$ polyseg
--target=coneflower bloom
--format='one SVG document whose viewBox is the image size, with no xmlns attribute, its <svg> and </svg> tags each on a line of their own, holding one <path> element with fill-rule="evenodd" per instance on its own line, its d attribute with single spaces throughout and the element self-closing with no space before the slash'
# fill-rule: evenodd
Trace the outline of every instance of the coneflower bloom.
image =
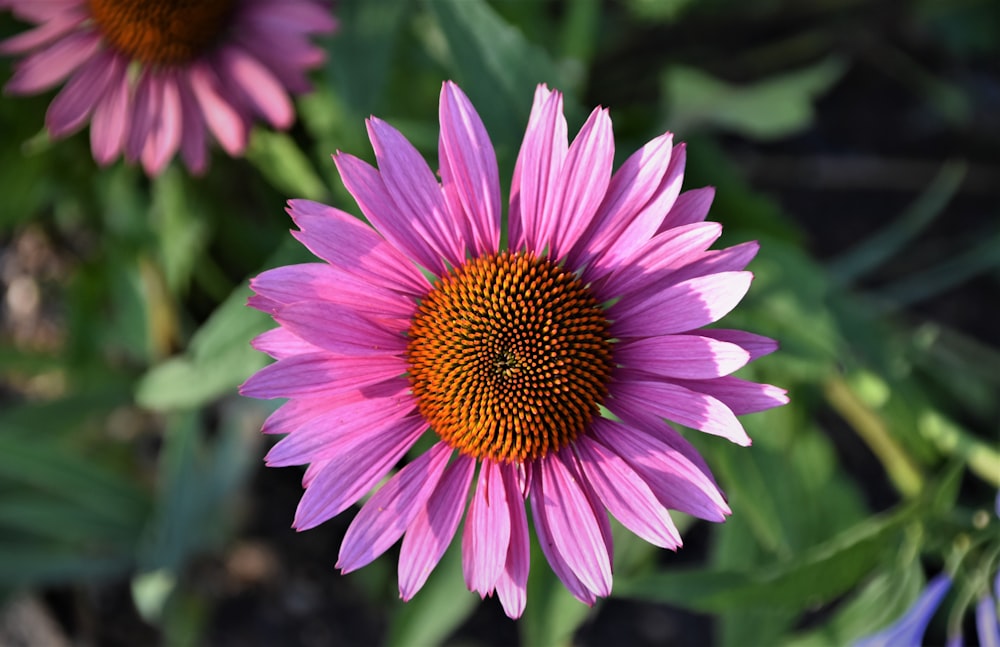
<svg viewBox="0 0 1000 647">
<path fill-rule="evenodd" d="M 785 391 L 729 375 L 776 344 L 750 332 L 700 328 L 719 319 L 741 300 L 752 280 L 744 268 L 758 250 L 755 242 L 710 252 L 721 225 L 703 222 L 714 193 L 709 187 L 679 194 L 686 153 L 666 134 L 649 142 L 612 175 L 613 137 L 608 111 L 597 108 L 570 145 L 559 93 L 539 86 L 514 172 L 505 233 L 495 149 L 468 98 L 449 81 L 440 98 L 439 181 L 415 148 L 394 128 L 373 116 L 367 123 L 378 169 L 347 153 L 334 156 L 339 172 L 371 226 L 338 209 L 300 199 L 289 202 L 298 240 L 325 262 L 275 268 L 253 279 L 250 306 L 272 314 L 279 326 L 255 339 L 255 347 L 279 360 L 251 377 L 241 388 L 245 396 L 289 399 L 264 424 L 265 433 L 287 434 L 266 456 L 269 466 L 309 464 L 293 526 L 308 529 L 344 511 L 375 487 L 428 431 L 436 442 L 397 472 L 363 505 L 343 539 L 337 566 L 346 573 L 368 564 L 402 537 L 399 561 L 400 597 L 411 599 L 437 564 L 465 515 L 462 543 L 464 578 L 482 597 L 496 592 L 508 616 L 518 617 L 524 609 L 529 561 L 528 501 L 536 535 L 551 567 L 573 595 L 589 605 L 611 592 L 613 550 L 607 510 L 641 538 L 671 550 L 682 544 L 668 508 L 720 522 L 731 510 L 698 453 L 665 419 L 746 445 L 751 442 L 735 415 L 785 404 Z"/>
<path fill-rule="evenodd" d="M 150 176 L 159 174 L 178 151 L 191 172 L 200 173 L 206 169 L 209 132 L 231 156 L 244 152 L 251 123 L 260 118 L 277 128 L 287 128 L 295 118 L 289 93 L 303 93 L 310 88 L 305 72 L 323 62 L 324 52 L 309 42 L 309 35 L 330 32 L 337 25 L 323 0 L 0 0 L 0 8 L 9 8 L 17 18 L 39 26 L 0 43 L 0 54 L 25 54 L 5 88 L 6 93 L 21 95 L 35 94 L 67 82 L 49 106 L 44 123 L 53 138 L 67 137 L 89 123 L 93 159 L 105 166 L 123 154 L 129 162 L 139 161 Z"/>
</svg>

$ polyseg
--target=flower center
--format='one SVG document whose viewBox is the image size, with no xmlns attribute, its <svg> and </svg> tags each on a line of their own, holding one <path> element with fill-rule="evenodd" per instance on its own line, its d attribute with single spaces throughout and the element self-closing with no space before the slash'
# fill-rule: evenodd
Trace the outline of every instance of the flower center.
<svg viewBox="0 0 1000 647">
<path fill-rule="evenodd" d="M 227 24 L 235 0 L 88 0 L 93 18 L 109 43 L 122 53 L 145 64 L 166 66 L 184 64 L 194 59 L 215 42 Z"/>
<path fill-rule="evenodd" d="M 444 441 L 468 456 L 504 462 L 533 460 L 568 445 L 583 432 L 605 398 L 613 364 L 609 325 L 602 308 L 578 277 L 547 260 L 525 253 L 505 252 L 472 260 L 441 279 L 421 303 L 409 329 L 409 376 L 420 412 Z"/>
</svg>

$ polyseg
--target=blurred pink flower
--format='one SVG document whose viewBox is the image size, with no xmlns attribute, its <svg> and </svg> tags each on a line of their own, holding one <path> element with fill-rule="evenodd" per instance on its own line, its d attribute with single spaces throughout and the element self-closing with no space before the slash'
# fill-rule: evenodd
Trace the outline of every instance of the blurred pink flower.
<svg viewBox="0 0 1000 647">
<path fill-rule="evenodd" d="M 266 456 L 269 466 L 309 464 L 294 527 L 309 529 L 347 509 L 380 482 L 430 428 L 438 440 L 394 475 L 365 503 L 344 537 L 337 566 L 346 572 L 365 566 L 402 537 L 398 585 L 405 600 L 422 588 L 466 514 L 462 543 L 465 583 L 483 596 L 496 592 L 508 616 L 517 618 L 524 610 L 530 551 L 526 500 L 530 500 L 535 531 L 550 565 L 572 594 L 588 605 L 611 592 L 613 549 L 607 510 L 640 537 L 658 546 L 676 550 L 682 540 L 667 511 L 671 509 L 720 522 L 731 512 L 699 453 L 664 418 L 748 446 L 751 441 L 735 416 L 786 404 L 784 390 L 729 375 L 752 359 L 776 350 L 773 340 L 733 329 L 698 329 L 723 317 L 744 297 L 753 277 L 743 269 L 759 249 L 755 241 L 711 252 L 722 226 L 704 220 L 714 193 L 711 187 L 680 193 L 686 150 L 667 133 L 649 142 L 612 175 L 614 146 L 608 111 L 596 109 L 570 145 L 559 93 L 539 86 L 513 177 L 506 238 L 502 235 L 501 194 L 494 148 L 476 111 L 461 90 L 449 81 L 440 96 L 439 181 L 415 148 L 397 130 L 373 116 L 367 124 L 379 168 L 342 152 L 334 157 L 342 178 L 371 225 L 335 208 L 301 199 L 289 202 L 297 238 L 324 262 L 275 268 L 253 279 L 250 306 L 272 314 L 279 326 L 255 339 L 255 347 L 279 360 L 250 377 L 240 391 L 256 398 L 289 398 L 264 424 L 265 433 L 287 434 Z"/>
<path fill-rule="evenodd" d="M 32 95 L 67 82 L 48 107 L 45 122 L 52 137 L 59 138 L 74 133 L 90 122 L 91 147 L 96 162 L 106 166 L 123 153 L 128 162 L 140 161 L 150 176 L 159 174 L 178 150 L 192 173 L 206 170 L 209 132 L 231 156 L 243 153 L 253 119 L 260 118 L 277 128 L 288 128 L 295 118 L 289 94 L 309 91 L 305 72 L 323 62 L 325 52 L 309 43 L 308 35 L 331 32 L 337 25 L 323 0 L 0 0 L 0 8 L 9 8 L 16 17 L 39 26 L 0 43 L 0 54 L 25 54 L 4 90 L 9 94 Z"/>
</svg>

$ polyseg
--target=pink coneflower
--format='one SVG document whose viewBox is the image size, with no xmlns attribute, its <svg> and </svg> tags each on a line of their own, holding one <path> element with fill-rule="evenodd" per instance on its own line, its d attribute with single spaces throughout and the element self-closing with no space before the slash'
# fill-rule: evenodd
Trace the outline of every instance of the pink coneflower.
<svg viewBox="0 0 1000 647">
<path fill-rule="evenodd" d="M 289 94 L 309 91 L 306 70 L 322 63 L 324 52 L 308 42 L 309 34 L 331 32 L 337 24 L 321 0 L 0 0 L 0 9 L 9 8 L 19 18 L 39 26 L 0 43 L 0 54 L 27 54 L 4 89 L 10 94 L 38 94 L 69 79 L 50 105 L 44 121 L 52 137 L 65 137 L 90 122 L 91 147 L 96 162 L 106 166 L 123 153 L 128 162 L 140 161 L 149 175 L 158 175 L 178 150 L 191 172 L 200 173 L 206 169 L 209 132 L 231 156 L 244 152 L 251 123 L 259 117 L 277 128 L 287 128 L 295 118 Z"/>
<path fill-rule="evenodd" d="M 679 194 L 685 155 L 669 133 L 649 142 L 612 175 L 613 135 L 607 110 L 596 109 L 570 145 L 560 94 L 539 86 L 514 173 L 505 243 L 496 156 L 480 118 L 460 88 L 445 83 L 440 99 L 440 183 L 418 152 L 397 130 L 375 117 L 367 122 L 379 169 L 345 153 L 334 156 L 341 175 L 372 227 L 333 207 L 297 199 L 289 203 L 300 241 L 325 262 L 276 268 L 253 279 L 250 305 L 273 315 L 279 326 L 255 339 L 255 347 L 279 360 L 254 375 L 241 387 L 244 396 L 290 399 L 265 422 L 264 432 L 287 435 L 266 456 L 269 466 L 309 464 L 294 527 L 308 529 L 344 511 L 379 483 L 428 430 L 437 436 L 435 444 L 393 475 L 363 506 L 344 537 L 337 566 L 346 572 L 363 567 L 402 537 L 398 584 L 404 600 L 418 592 L 449 544 L 467 507 L 462 543 L 465 583 L 483 596 L 496 592 L 508 616 L 518 617 L 524 610 L 529 559 L 528 500 L 536 533 L 551 567 L 573 595 L 588 605 L 611 592 L 613 549 L 606 509 L 634 533 L 658 546 L 675 550 L 682 542 L 667 509 L 721 522 L 730 511 L 701 456 L 665 419 L 746 445 L 751 442 L 735 416 L 786 404 L 784 390 L 731 377 L 730 373 L 777 346 L 769 339 L 732 329 L 697 330 L 721 318 L 744 296 L 753 277 L 743 269 L 758 249 L 754 242 L 708 252 L 722 226 L 703 222 L 713 195 L 711 187 Z"/>
</svg>

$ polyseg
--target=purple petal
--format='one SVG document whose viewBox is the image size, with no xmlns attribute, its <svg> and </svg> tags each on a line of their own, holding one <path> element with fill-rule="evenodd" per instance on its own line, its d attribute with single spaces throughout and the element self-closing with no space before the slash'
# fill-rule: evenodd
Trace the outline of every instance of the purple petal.
<svg viewBox="0 0 1000 647">
<path fill-rule="evenodd" d="M 337 357 L 324 352 L 310 355 L 301 355 L 285 358 L 265 367 L 250 377 L 240 388 L 240 393 L 247 397 L 262 399 L 319 396 L 326 396 L 352 389 L 356 389 L 395 378 L 404 379 L 400 377 L 408 369 L 405 360 L 389 356 L 351 357 Z"/>
<path fill-rule="evenodd" d="M 715 194 L 715 187 L 704 187 L 687 191 L 680 194 L 672 207 L 657 229 L 658 234 L 668 229 L 704 221 L 708 213 Z"/>
<path fill-rule="evenodd" d="M 706 394 L 722 402 L 737 415 L 741 415 L 758 412 L 787 404 L 789 400 L 786 390 L 772 385 L 752 382 L 731 376 L 726 376 L 718 379 L 693 381 L 675 379 L 671 381 L 690 390 Z"/>
<path fill-rule="evenodd" d="M 336 567 L 347 573 L 367 565 L 383 553 L 397 541 L 425 505 L 437 486 L 453 451 L 446 443 L 438 442 L 429 450 L 404 467 L 371 497 L 364 505 L 349 527 L 342 542 Z"/>
<path fill-rule="evenodd" d="M 22 95 L 40 93 L 57 85 L 100 51 L 102 37 L 98 31 L 78 31 L 65 36 L 43 49 L 30 55 L 15 65 L 15 72 L 4 89 L 9 93 Z"/>
<path fill-rule="evenodd" d="M 380 287 L 416 296 L 423 296 L 431 287 L 419 269 L 371 228 L 349 214 L 326 205 L 306 200 L 290 200 L 289 212 L 300 230 L 292 234 L 317 256 L 346 272 L 354 274 Z"/>
<path fill-rule="evenodd" d="M 89 13 L 81 7 L 72 7 L 65 11 L 46 17 L 46 22 L 38 27 L 24 32 L 0 42 L 0 54 L 21 54 L 49 44 L 61 38 L 89 17 Z M 3 8 L 2 2 L 0 8 Z"/>
<path fill-rule="evenodd" d="M 83 126 L 99 101 L 106 91 L 111 80 L 119 74 L 121 59 L 108 52 L 101 52 L 92 59 L 83 64 L 78 73 L 73 76 L 52 101 L 46 113 L 45 123 L 53 137 L 61 137 L 71 134 Z"/>
<path fill-rule="evenodd" d="M 180 147 L 182 159 L 193 174 L 198 175 L 206 171 L 208 159 L 207 127 L 196 97 L 188 79 L 185 74 L 178 74 L 173 77 L 178 89 L 182 114 L 183 129 Z"/>
<path fill-rule="evenodd" d="M 661 433 L 653 435 L 637 427 L 602 418 L 595 421 L 592 433 L 597 440 L 633 468 L 663 506 L 709 521 L 723 521 L 730 511 L 724 496 L 715 483 L 699 455 L 691 456 L 663 441 L 673 440 Z"/>
<path fill-rule="evenodd" d="M 537 506 L 540 517 L 544 517 L 553 552 L 557 553 L 586 589 L 598 596 L 604 597 L 610 594 L 612 581 L 611 558 L 598 514 L 604 516 L 604 511 L 596 511 L 581 483 L 564 463 L 560 454 L 548 456 L 538 461 L 539 468 L 534 485 L 540 496 L 532 498 L 533 511 Z M 544 483 L 544 490 L 539 486 Z"/>
<path fill-rule="evenodd" d="M 714 329 L 704 329 L 697 332 L 699 336 L 706 337 L 738 345 L 750 354 L 750 361 L 774 352 L 778 347 L 778 343 L 773 339 L 759 335 L 739 330 L 712 328 Z"/>
<path fill-rule="evenodd" d="M 128 60 L 116 55 L 112 63 L 115 69 L 111 70 L 108 88 L 94 109 L 91 121 L 90 134 L 91 146 L 95 161 L 103 167 L 118 157 L 125 142 L 125 135 L 129 131 L 131 116 L 130 112 L 131 104 L 130 89 L 128 77 Z"/>
<path fill-rule="evenodd" d="M 622 379 L 614 384 L 613 398 L 604 404 L 619 417 L 627 417 L 629 409 L 644 409 L 675 422 L 713 435 L 717 435 L 743 446 L 749 446 L 752 442 L 733 413 L 724 403 L 712 396 L 669 382 L 647 381 L 640 376 L 636 377 L 629 375 L 628 379 Z"/>
<path fill-rule="evenodd" d="M 706 252 L 699 258 L 673 272 L 669 277 L 669 283 L 677 283 L 695 278 L 719 273 L 739 271 L 743 270 L 756 255 L 759 249 L 759 244 L 755 241 L 750 241 L 735 246 L 720 250 L 711 250 Z"/>
<path fill-rule="evenodd" d="M 609 300 L 632 292 L 657 286 L 661 288 L 674 283 L 672 275 L 679 268 L 704 256 L 705 250 L 722 234 L 722 227 L 717 223 L 697 223 L 692 225 L 673 229 L 658 235 L 649 241 L 629 259 L 628 263 L 613 271 L 599 284 L 600 297 Z"/>
<path fill-rule="evenodd" d="M 312 479 L 297 508 L 293 527 L 300 531 L 314 527 L 340 513 L 373 488 L 413 445 L 427 428 L 427 423 L 420 417 L 406 418 L 373 437 L 364 436 L 357 438 L 355 442 L 344 446 Z"/>
<path fill-rule="evenodd" d="M 579 241 L 578 248 L 571 256 L 570 265 L 577 266 L 588 264 L 593 260 L 602 256 L 622 233 L 654 194 L 669 164 L 672 150 L 673 134 L 667 132 L 651 141 L 630 156 L 612 177 L 603 200 L 587 231 Z"/>
<path fill-rule="evenodd" d="M 911 646 L 915 647 L 923 643 L 923 636 L 930 620 L 950 586 L 951 582 L 947 576 L 942 574 L 934 578 L 928 585 L 915 603 L 899 621 L 882 631 L 854 643 L 854 647 L 884 647 Z"/>
<path fill-rule="evenodd" d="M 371 397 L 355 402 L 348 402 L 306 421 L 294 429 L 280 429 L 275 431 L 292 431 L 272 447 L 265 458 L 266 466 L 279 467 L 305 464 L 334 457 L 344 446 L 354 444 L 358 437 L 377 435 L 388 427 L 397 425 L 398 421 L 414 411 L 415 403 L 411 395 L 400 389 L 397 393 L 387 397 Z"/>
<path fill-rule="evenodd" d="M 403 330 L 394 330 L 382 322 L 361 315 L 349 306 L 319 301 L 301 301 L 279 307 L 273 315 L 276 321 L 304 340 L 339 355 L 358 356 L 403 354 L 408 344 Z"/>
<path fill-rule="evenodd" d="M 208 63 L 199 61 L 192 64 L 186 75 L 208 128 L 225 151 L 232 156 L 240 155 L 246 147 L 249 122 L 230 101 L 215 70 Z"/>
<path fill-rule="evenodd" d="M 519 618 L 524 611 L 527 597 L 527 582 L 530 564 L 530 546 L 522 480 L 518 472 L 518 466 L 510 464 L 500 465 L 511 519 L 511 531 L 505 566 L 496 585 L 497 594 L 507 616 L 513 619 Z"/>
<path fill-rule="evenodd" d="M 625 367 L 634 369 L 669 378 L 708 379 L 727 375 L 744 366 L 750 359 L 750 354 L 740 346 L 704 336 L 686 335 L 676 335 L 636 339 L 617 344 L 614 353 L 615 361 Z"/>
<path fill-rule="evenodd" d="M 599 498 L 612 515 L 638 536 L 659 547 L 670 549 L 675 549 L 681 545 L 681 538 L 667 511 L 641 476 L 614 452 L 591 438 L 583 436 L 575 444 L 583 471 Z"/>
<path fill-rule="evenodd" d="M 238 47 L 229 46 L 220 48 L 218 54 L 217 69 L 221 78 L 228 80 L 229 84 L 238 89 L 245 97 L 250 107 L 277 129 L 286 129 L 294 122 L 295 113 L 292 104 L 281 82 L 263 65 L 248 53 Z"/>
<path fill-rule="evenodd" d="M 320 353 L 321 349 L 303 340 L 280 326 L 260 334 L 251 341 L 251 345 L 254 349 L 267 354 L 276 360 L 297 355 Z"/>
<path fill-rule="evenodd" d="M 499 247 L 501 216 L 499 177 L 494 149 L 483 123 L 466 95 L 452 81 L 443 83 L 440 99 L 440 118 L 439 157 L 443 194 L 453 218 L 464 224 L 466 243 L 475 256 L 497 251 Z"/>
<path fill-rule="evenodd" d="M 495 461 L 485 460 L 481 463 L 477 486 L 470 503 L 462 540 L 463 571 L 468 589 L 478 591 L 482 597 L 492 593 L 505 564 L 511 532 L 511 516 L 500 469 Z"/>
<path fill-rule="evenodd" d="M 401 598 L 408 601 L 420 590 L 450 544 L 461 519 L 476 463 L 471 457 L 459 455 L 445 471 L 434 492 L 407 529 L 401 545 L 398 568 L 399 589 Z"/>
<path fill-rule="evenodd" d="M 590 225 L 606 193 L 610 181 L 614 155 L 614 141 L 611 121 L 607 110 L 598 108 L 594 110 L 570 146 L 556 182 L 545 202 L 544 231 L 540 238 L 548 245 L 552 258 L 560 259 L 570 251 Z"/>
<path fill-rule="evenodd" d="M 651 336 L 672 334 L 689 331 L 719 320 L 733 309 L 749 290 L 753 275 L 748 272 L 723 272 L 690 279 L 662 289 L 652 289 L 629 295 L 609 308 L 608 315 L 613 321 L 610 332 L 614 337 Z"/>
<path fill-rule="evenodd" d="M 975 612 L 977 631 L 981 647 L 1000 647 L 1000 626 L 998 626 L 998 612 L 996 602 L 992 596 L 988 594 L 982 597 L 977 604 Z"/>
<path fill-rule="evenodd" d="M 535 99 L 515 168 L 516 183 L 512 185 L 510 214 L 511 226 L 510 247 L 515 250 L 525 246 L 529 251 L 538 255 L 544 251 L 545 242 L 542 238 L 548 213 L 544 207 L 555 189 L 560 170 L 568 151 L 567 128 L 563 114 L 562 95 L 558 92 L 550 92 L 541 85 L 536 91 Z"/>
<path fill-rule="evenodd" d="M 438 259 L 436 265 L 426 267 L 435 272 L 441 267 L 440 258 L 444 258 L 455 267 L 465 261 L 465 247 L 448 215 L 440 185 L 424 159 L 413 145 L 397 130 L 382 120 L 373 117 L 368 120 L 368 131 L 385 188 L 398 208 L 395 225 L 415 229 L 433 249 Z"/>
</svg>

